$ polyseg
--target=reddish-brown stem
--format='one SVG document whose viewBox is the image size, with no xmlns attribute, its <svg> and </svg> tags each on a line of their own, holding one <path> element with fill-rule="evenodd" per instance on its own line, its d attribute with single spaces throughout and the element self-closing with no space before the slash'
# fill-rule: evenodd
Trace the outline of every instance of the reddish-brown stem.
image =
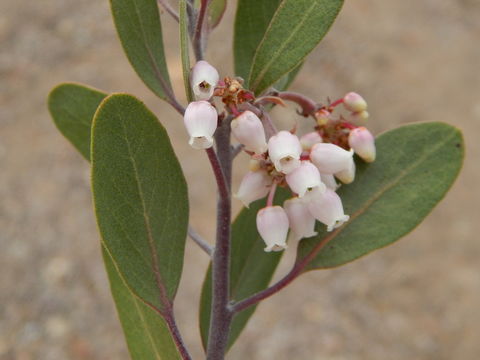
<svg viewBox="0 0 480 360">
<path fill-rule="evenodd" d="M 217 237 L 212 259 L 212 302 L 210 324 L 207 348 L 207 360 L 223 360 L 227 347 L 231 321 L 232 321 L 232 314 L 229 308 L 230 294 L 230 242 L 231 220 L 231 198 L 230 194 L 231 176 L 231 168 L 232 162 L 230 140 L 230 122 L 231 118 L 227 117 L 221 123 L 215 134 L 218 156 L 217 162 L 212 162 L 212 167 L 221 167 L 223 178 L 217 180 L 219 190 L 219 194 L 217 204 Z M 218 169 L 214 169 L 214 173 L 218 173 Z M 225 187 L 222 185 L 225 180 Z"/>
<path fill-rule="evenodd" d="M 284 100 L 291 101 L 296 103 L 300 106 L 302 110 L 301 115 L 305 117 L 309 116 L 313 116 L 318 107 L 314 101 L 307 97 L 301 94 L 293 92 L 279 92 L 274 95 Z"/>
<path fill-rule="evenodd" d="M 215 150 L 212 148 L 207 148 L 206 151 L 216 180 L 220 198 L 221 197 L 230 198 L 230 190 L 228 185 L 227 180 L 223 171 Z"/>
<path fill-rule="evenodd" d="M 329 105 L 329 108 L 334 108 L 345 101 L 344 100 L 342 97 L 341 99 L 339 99 L 333 102 Z"/>
<path fill-rule="evenodd" d="M 206 16 L 209 0 L 201 0 L 200 8 L 198 14 L 193 36 L 193 45 L 195 56 L 197 61 L 203 60 L 204 56 L 204 44 L 205 40 L 203 35 L 204 31 L 204 24 Z"/>
<path fill-rule="evenodd" d="M 171 306 L 168 310 L 162 313 L 163 318 L 167 324 L 173 339 L 179 352 L 182 359 L 185 360 L 191 360 L 191 357 L 188 352 L 184 344 L 174 318 L 173 309 Z"/>
<path fill-rule="evenodd" d="M 269 114 L 262 106 L 261 108 L 261 117 L 265 130 L 267 139 L 276 134 L 278 131 Z"/>
<path fill-rule="evenodd" d="M 306 267 L 315 257 L 324 246 L 337 235 L 341 228 L 338 228 L 327 236 L 312 249 L 308 255 L 296 262 L 294 266 L 288 274 L 276 283 L 268 288 L 253 295 L 252 296 L 231 305 L 231 312 L 236 313 L 242 311 L 273 295 L 278 292 L 293 281 L 296 278 L 303 273 Z"/>
</svg>

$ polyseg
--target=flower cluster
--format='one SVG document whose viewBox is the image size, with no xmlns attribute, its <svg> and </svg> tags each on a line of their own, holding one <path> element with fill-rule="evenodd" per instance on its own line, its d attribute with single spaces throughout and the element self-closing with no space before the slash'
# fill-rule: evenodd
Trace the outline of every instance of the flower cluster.
<svg viewBox="0 0 480 360">
<path fill-rule="evenodd" d="M 286 249 L 289 228 L 295 241 L 316 235 L 315 224 L 317 220 L 326 225 L 327 231 L 331 231 L 350 219 L 344 212 L 342 202 L 336 191 L 339 186 L 337 180 L 344 184 L 350 184 L 355 178 L 354 152 L 366 162 L 374 162 L 376 154 L 374 137 L 366 128 L 357 124 L 368 118 L 367 104 L 361 96 L 352 92 L 327 105 L 317 105 L 299 94 L 272 92 L 258 98 L 243 88 L 241 79 L 226 78 L 220 82 L 217 70 L 204 61 L 199 61 L 192 70 L 191 86 L 198 101 L 190 103 L 186 110 L 184 120 L 190 136 L 190 145 L 197 149 L 205 149 L 213 146 L 213 136 L 219 118 L 230 121 L 231 133 L 251 158 L 249 171 L 243 178 L 235 196 L 247 207 L 253 202 L 268 196 L 265 207 L 257 213 L 257 229 L 266 244 L 266 252 Z M 296 101 L 303 109 L 302 115 L 316 120 L 313 131 L 298 137 L 295 129 L 288 131 L 277 131 L 263 107 L 265 103 L 284 104 L 283 100 Z M 294 196 L 285 201 L 283 206 L 273 205 L 274 194 L 278 186 L 289 188 Z M 219 117 L 216 109 L 209 100 L 213 95 L 221 98 L 229 115 Z M 350 114 L 346 117 L 335 115 L 335 111 L 340 104 Z"/>
</svg>

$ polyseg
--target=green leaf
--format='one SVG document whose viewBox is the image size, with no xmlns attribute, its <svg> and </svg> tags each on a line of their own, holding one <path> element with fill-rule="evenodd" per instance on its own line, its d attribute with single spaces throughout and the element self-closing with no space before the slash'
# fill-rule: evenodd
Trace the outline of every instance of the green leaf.
<svg viewBox="0 0 480 360">
<path fill-rule="evenodd" d="M 300 71 L 303 65 L 303 63 L 299 65 L 293 70 L 289 73 L 285 75 L 273 85 L 274 88 L 279 91 L 283 91 L 287 89 L 291 84 L 294 80 Z"/>
<path fill-rule="evenodd" d="M 186 0 L 180 0 L 179 5 L 179 16 L 180 38 L 180 42 L 183 74 L 184 84 L 186 94 L 188 102 L 192 102 L 194 99 L 192 91 L 190 84 L 190 68 L 191 70 L 189 51 L 189 39 L 188 26 L 187 5 Z"/>
<path fill-rule="evenodd" d="M 173 301 L 181 275 L 188 219 L 188 206 L 187 189 L 184 177 L 165 130 L 152 113 L 138 100 L 126 94 L 113 94 L 104 100 L 95 114 L 92 131 L 92 182 L 95 210 L 103 244 L 131 290 L 143 301 L 161 312 Z"/>
<path fill-rule="evenodd" d="M 256 50 L 260 43 L 276 10 L 277 10 L 282 0 L 257 1 L 259 0 L 238 0 L 235 22 L 234 33 L 234 55 L 235 75 L 242 77 L 245 81 L 245 87 L 248 87 L 248 82 L 249 76 Z"/>
<path fill-rule="evenodd" d="M 377 159 L 373 164 L 358 163 L 356 179 L 351 185 L 343 186 L 338 192 L 343 201 L 346 214 L 350 215 L 350 221 L 332 233 L 326 233 L 323 226 L 319 226 L 319 236 L 302 240 L 297 253 L 297 262 L 321 249 L 308 266 L 307 270 L 335 267 L 342 265 L 394 242 L 414 229 L 444 196 L 455 180 L 461 168 L 464 154 L 464 145 L 461 133 L 458 129 L 444 123 L 434 122 L 407 125 L 385 133 L 376 139 Z"/>
<path fill-rule="evenodd" d="M 124 332 L 131 357 L 135 360 L 163 359 L 181 359 L 165 322 L 157 312 L 136 297 L 125 284 L 109 255 L 102 245 L 102 251 L 112 293 Z M 49 109 L 58 128 L 74 145 L 86 159 L 90 161 L 90 143 L 91 123 L 96 109 L 107 94 L 78 84 L 66 83 L 58 86 L 50 93 L 48 101 Z"/>
<path fill-rule="evenodd" d="M 227 0 L 210 0 L 208 7 L 208 26 L 210 30 L 216 27 L 220 22 L 226 10 Z M 201 0 L 195 0 L 194 3 L 195 8 L 198 9 L 200 8 Z"/>
<path fill-rule="evenodd" d="M 158 360 L 162 359 L 169 360 L 181 359 L 168 328 L 162 317 L 153 309 L 137 298 L 130 290 L 116 268 L 108 252 L 102 247 L 102 252 L 113 296 L 125 336 L 130 354 L 133 360 Z"/>
<path fill-rule="evenodd" d="M 343 0 L 282 0 L 276 10 L 266 30 L 262 35 L 261 41 L 256 49 L 249 73 L 248 83 L 251 90 L 258 94 L 261 93 L 300 64 L 304 59 L 315 47 L 325 35 L 335 19 L 343 4 Z"/>
<path fill-rule="evenodd" d="M 152 91 L 161 98 L 166 100 L 172 96 L 172 90 L 166 63 L 162 35 L 162 31 L 157 0 L 110 0 L 111 9 L 118 34 L 124 50 L 132 66 L 139 76 Z"/>
<path fill-rule="evenodd" d="M 264 253 L 265 244 L 256 230 L 256 215 L 259 209 L 265 206 L 265 199 L 254 202 L 249 209 L 244 208 L 237 217 L 232 226 L 231 267 L 230 271 L 231 277 L 230 287 L 232 300 L 241 300 L 267 287 L 284 252 Z M 210 320 L 212 287 L 211 280 L 211 266 L 206 275 L 202 290 L 200 305 L 200 326 L 202 341 L 205 348 L 208 340 L 209 324 Z M 231 347 L 253 314 L 256 307 L 251 307 L 236 315 L 232 323 L 228 346 Z M 288 196 L 288 192 L 280 188 L 277 192 L 275 203 L 280 205 Z"/>
<path fill-rule="evenodd" d="M 101 101 L 108 95 L 100 91 L 75 83 L 63 83 L 54 88 L 50 93 L 48 97 L 48 107 L 55 124 L 59 130 L 88 161 L 90 158 L 90 141 L 91 125 L 94 114 Z"/>
<path fill-rule="evenodd" d="M 216 27 L 220 22 L 226 10 L 227 4 L 227 0 L 211 0 L 209 4 L 208 21 L 209 28 L 212 29 Z"/>
</svg>

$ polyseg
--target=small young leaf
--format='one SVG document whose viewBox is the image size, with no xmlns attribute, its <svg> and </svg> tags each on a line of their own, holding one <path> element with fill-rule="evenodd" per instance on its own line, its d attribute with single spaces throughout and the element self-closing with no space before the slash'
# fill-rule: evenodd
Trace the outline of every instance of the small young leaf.
<svg viewBox="0 0 480 360">
<path fill-rule="evenodd" d="M 54 88 L 50 93 L 48 99 L 48 107 L 51 115 L 58 129 L 88 161 L 90 158 L 90 141 L 91 125 L 94 114 L 101 101 L 108 95 L 100 91 L 75 83 L 63 83 Z"/>
<path fill-rule="evenodd" d="M 179 18 L 180 38 L 181 54 L 184 85 L 188 103 L 194 100 L 192 89 L 190 85 L 190 70 L 191 68 L 189 52 L 189 44 L 188 23 L 187 8 L 187 4 L 186 0 L 180 0 L 179 5 Z"/>
<path fill-rule="evenodd" d="M 117 31 L 124 50 L 131 64 L 139 76 L 150 89 L 161 98 L 167 100 L 171 96 L 172 90 L 165 58 L 158 4 L 156 0 L 110 0 L 111 9 Z"/>
<path fill-rule="evenodd" d="M 227 4 L 227 0 L 211 0 L 209 4 L 209 9 L 208 24 L 210 29 L 212 29 L 216 27 L 220 22 L 226 10 Z"/>
<path fill-rule="evenodd" d="M 181 275 L 188 219 L 188 203 L 186 183 L 180 166 L 171 146 L 167 133 L 154 115 L 139 101 L 133 97 L 125 94 L 113 94 L 104 100 L 95 114 L 92 131 L 92 186 L 96 216 L 104 245 L 129 288 L 143 301 L 161 312 L 173 301 Z"/>
<path fill-rule="evenodd" d="M 227 4 L 227 0 L 210 0 L 208 6 L 208 27 L 210 30 L 216 27 L 220 22 L 225 12 Z M 197 10 L 200 6 L 201 2 L 200 0 L 195 0 L 194 5 Z"/>
<path fill-rule="evenodd" d="M 127 286 L 115 266 L 110 256 L 102 245 L 102 253 L 110 284 L 111 291 L 113 296 L 126 339 L 131 358 L 135 360 L 181 359 L 167 325 L 159 313 L 154 310 L 136 297 Z"/>
<path fill-rule="evenodd" d="M 230 287 L 232 300 L 241 300 L 267 287 L 284 252 L 270 253 L 264 253 L 265 244 L 256 230 L 256 217 L 258 210 L 265 206 L 265 199 L 253 203 L 249 209 L 243 209 L 232 224 L 231 273 Z M 207 347 L 211 307 L 211 268 L 209 268 L 205 278 L 202 290 L 199 317 L 201 336 L 204 347 Z M 236 315 L 232 323 L 228 346 L 231 347 L 242 331 L 257 307 L 251 307 Z M 275 204 L 281 204 L 289 196 L 286 190 L 278 189 Z"/>
<path fill-rule="evenodd" d="M 464 154 L 464 145 L 462 135 L 458 129 L 444 123 L 434 122 L 407 125 L 385 133 L 376 139 L 377 157 L 374 163 L 368 164 L 359 161 L 355 181 L 350 185 L 343 186 L 338 192 L 343 202 L 346 214 L 350 214 L 350 220 L 343 226 L 331 233 L 327 233 L 324 226 L 318 225 L 318 236 L 300 241 L 297 257 L 297 262 L 316 254 L 306 270 L 335 267 L 342 265 L 394 242 L 414 229 L 444 196 L 455 180 L 461 168 Z"/>
<path fill-rule="evenodd" d="M 343 0 L 281 0 L 281 1 L 264 34 L 262 32 L 262 39 L 256 50 L 249 73 L 248 86 L 257 94 L 261 93 L 300 64 L 304 59 L 315 47 L 325 35 L 335 19 L 343 4 Z"/>
</svg>

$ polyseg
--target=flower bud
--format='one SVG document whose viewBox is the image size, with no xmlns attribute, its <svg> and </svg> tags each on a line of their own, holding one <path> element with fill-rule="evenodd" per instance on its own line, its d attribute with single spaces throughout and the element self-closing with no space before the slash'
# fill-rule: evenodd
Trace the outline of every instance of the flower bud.
<svg viewBox="0 0 480 360">
<path fill-rule="evenodd" d="M 202 60 L 197 62 L 191 71 L 191 86 L 195 96 L 197 100 L 209 100 L 212 96 L 219 79 L 219 75 L 217 70 L 207 62 Z"/>
<path fill-rule="evenodd" d="M 287 248 L 286 242 L 289 226 L 289 221 L 286 213 L 282 207 L 278 206 L 270 206 L 262 209 L 257 213 L 256 222 L 258 231 L 267 246 L 264 250 L 267 252 L 275 251 L 279 251 Z"/>
<path fill-rule="evenodd" d="M 317 235 L 317 232 L 314 231 L 315 225 L 315 219 L 310 213 L 307 205 L 302 200 L 297 197 L 284 201 L 283 206 L 288 217 L 289 221 L 289 225 L 292 232 L 295 240 L 299 240 L 303 238 L 311 237 Z"/>
<path fill-rule="evenodd" d="M 351 114 L 351 121 L 355 123 L 362 123 L 367 120 L 368 120 L 369 116 L 369 113 L 366 111 L 359 111 L 361 112 L 356 112 Z"/>
<path fill-rule="evenodd" d="M 355 112 L 359 112 L 363 111 L 367 109 L 367 104 L 363 97 L 358 94 L 354 92 L 350 92 L 345 95 L 343 99 L 343 103 L 345 108 L 350 111 Z"/>
<path fill-rule="evenodd" d="M 217 119 L 218 115 L 216 110 L 208 101 L 197 101 L 195 102 L 191 102 L 186 108 L 184 116 L 184 123 L 190 136 L 189 144 L 195 149 L 205 149 L 210 148 L 213 144 L 213 135 L 217 127 Z"/>
<path fill-rule="evenodd" d="M 311 151 L 310 156 L 311 161 L 315 164 L 321 173 L 326 174 L 334 174 L 343 170 L 347 169 L 350 165 L 350 161 L 353 155 L 353 151 L 347 151 L 340 147 L 336 145 L 329 143 L 320 143 L 315 145 L 314 145 Z"/>
<path fill-rule="evenodd" d="M 303 150 L 308 151 L 316 144 L 324 141 L 318 132 L 314 131 L 303 135 L 300 139 L 300 142 Z"/>
<path fill-rule="evenodd" d="M 327 226 L 327 231 L 331 231 L 340 226 L 349 219 L 349 216 L 344 214 L 343 206 L 340 198 L 334 190 L 327 189 L 323 194 L 318 192 L 314 198 L 307 204 L 310 214 Z"/>
<path fill-rule="evenodd" d="M 289 186 L 293 192 L 297 194 L 301 198 L 307 193 L 317 188 L 321 191 L 325 191 L 325 185 L 321 181 L 320 174 L 317 168 L 309 161 L 301 161 L 300 166 L 293 170 L 293 171 L 286 175 L 286 181 Z"/>
<path fill-rule="evenodd" d="M 269 139 L 268 144 L 268 149 L 270 158 L 274 165 L 277 171 L 288 174 L 300 165 L 300 156 L 302 152 L 302 148 L 298 137 L 287 131 L 280 131 Z"/>
<path fill-rule="evenodd" d="M 237 198 L 248 208 L 250 203 L 264 197 L 268 194 L 270 187 L 272 183 L 272 179 L 265 170 L 260 170 L 258 171 L 251 171 L 246 174 L 243 178 L 239 187 L 238 191 L 235 195 L 236 199 Z"/>
<path fill-rule="evenodd" d="M 245 111 L 231 122 L 231 128 L 233 136 L 242 144 L 245 145 L 246 150 L 252 151 L 257 154 L 261 154 L 267 151 L 267 146 L 264 128 L 260 119 L 251 111 Z"/>
<path fill-rule="evenodd" d="M 355 177 L 355 169 L 356 171 L 355 163 L 352 156 L 352 158 L 350 158 L 349 166 L 345 169 L 339 172 L 335 173 L 335 177 L 345 184 L 349 184 L 353 182 Z"/>
<path fill-rule="evenodd" d="M 373 162 L 376 157 L 376 153 L 375 140 L 372 134 L 364 127 L 358 127 L 350 132 L 348 140 L 350 146 L 361 158 L 367 162 Z"/>
<path fill-rule="evenodd" d="M 335 191 L 339 188 L 340 185 L 336 182 L 334 175 L 330 174 L 322 174 L 321 172 L 321 181 L 325 184 L 327 188 L 332 190 Z"/>
</svg>

